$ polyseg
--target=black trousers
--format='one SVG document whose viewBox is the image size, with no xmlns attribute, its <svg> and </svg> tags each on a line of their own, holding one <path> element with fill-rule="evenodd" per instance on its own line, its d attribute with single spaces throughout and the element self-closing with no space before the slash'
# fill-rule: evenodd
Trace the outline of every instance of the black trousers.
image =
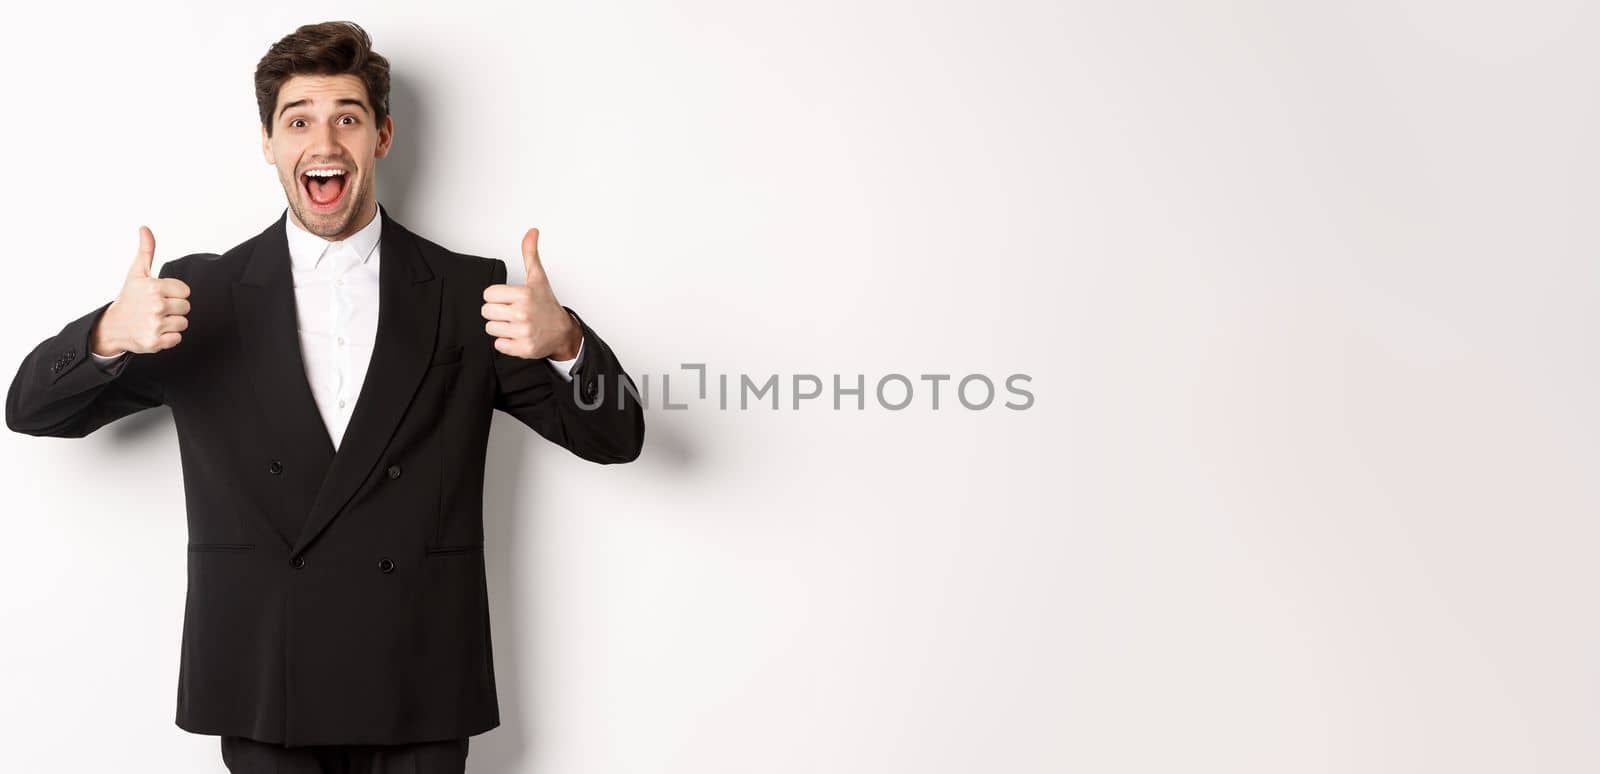
<svg viewBox="0 0 1600 774">
<path fill-rule="evenodd" d="M 465 738 L 443 741 L 395 745 L 346 745 L 287 747 L 238 736 L 222 735 L 221 751 L 224 762 L 231 774 L 464 774 L 469 740 Z"/>
</svg>

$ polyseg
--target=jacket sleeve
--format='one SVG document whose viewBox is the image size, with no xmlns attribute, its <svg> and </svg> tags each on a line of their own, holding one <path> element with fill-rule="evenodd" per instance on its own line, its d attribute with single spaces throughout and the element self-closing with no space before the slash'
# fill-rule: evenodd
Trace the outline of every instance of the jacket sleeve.
<svg viewBox="0 0 1600 774">
<path fill-rule="evenodd" d="M 584 347 L 571 372 L 571 382 L 562 379 L 555 366 L 546 358 L 526 359 L 494 351 L 493 356 L 496 383 L 495 408 L 508 413 L 549 440 L 590 461 L 604 464 L 630 462 L 640 455 L 644 437 L 644 412 L 637 399 L 638 390 L 609 346 L 571 308 L 563 307 L 581 325 Z M 508 270 L 504 262 L 494 259 L 489 284 L 505 284 Z"/>
<path fill-rule="evenodd" d="M 112 302 L 108 302 L 67 324 L 59 333 L 42 341 L 23 359 L 8 390 L 5 407 L 6 426 L 12 431 L 35 436 L 82 438 L 114 420 L 164 403 L 160 366 L 166 353 L 129 353 L 116 362 L 101 367 L 91 356 L 91 332 Z M 164 262 L 158 276 L 168 278 L 182 259 Z"/>
</svg>

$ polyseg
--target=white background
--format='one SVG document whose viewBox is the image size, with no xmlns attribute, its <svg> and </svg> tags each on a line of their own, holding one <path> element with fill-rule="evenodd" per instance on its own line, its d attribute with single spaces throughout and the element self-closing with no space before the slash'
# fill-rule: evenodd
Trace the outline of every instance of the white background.
<svg viewBox="0 0 1600 774">
<path fill-rule="evenodd" d="M 0 357 L 10 373 L 34 344 L 117 293 L 144 223 L 157 235 L 157 261 L 233 247 L 279 217 L 284 193 L 259 152 L 252 68 L 272 42 L 307 21 L 356 19 L 394 65 L 395 154 L 379 164 L 380 199 L 403 224 L 455 250 L 505 259 L 520 279 L 519 237 L 534 225 L 557 295 L 602 333 L 637 380 L 697 362 L 733 375 L 1031 374 L 1032 409 L 940 407 L 832 411 L 828 398 L 782 410 L 650 409 L 644 457 L 629 466 L 592 466 L 497 414 L 485 503 L 502 726 L 472 740 L 469 771 L 553 774 L 934 774 L 1082 772 L 1579 772 L 1600 768 L 1600 628 L 1596 619 L 1600 398 L 1597 335 L 1600 12 L 1582 3 L 863 2 L 389 3 L 281 3 L 242 17 L 213 4 L 35 5 L 8 19 L 1 141 L 7 270 Z M 173 725 L 184 589 L 184 502 L 170 410 L 159 407 L 77 440 L 0 436 L 5 548 L 0 567 L 0 722 L 6 771 L 221 772 L 217 740 Z"/>
</svg>

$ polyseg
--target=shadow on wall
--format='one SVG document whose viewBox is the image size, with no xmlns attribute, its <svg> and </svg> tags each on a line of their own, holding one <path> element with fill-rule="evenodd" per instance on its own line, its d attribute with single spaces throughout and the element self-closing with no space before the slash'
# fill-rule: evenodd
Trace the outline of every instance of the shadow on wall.
<svg viewBox="0 0 1600 774">
<path fill-rule="evenodd" d="M 431 132 L 428 122 L 428 114 L 421 107 L 422 100 L 415 87 L 403 73 L 396 72 L 391 75 L 390 98 L 390 113 L 395 125 L 393 143 L 388 156 L 377 161 L 376 196 L 396 220 L 409 225 L 407 202 L 421 170 L 421 154 L 425 153 Z"/>
</svg>

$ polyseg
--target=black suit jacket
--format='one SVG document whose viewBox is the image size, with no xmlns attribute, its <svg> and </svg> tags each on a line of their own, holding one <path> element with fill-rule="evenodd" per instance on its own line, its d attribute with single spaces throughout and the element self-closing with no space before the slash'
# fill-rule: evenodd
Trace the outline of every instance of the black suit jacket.
<svg viewBox="0 0 1600 774">
<path fill-rule="evenodd" d="M 632 461 L 641 451 L 645 423 L 635 387 L 610 347 L 580 318 L 585 348 L 569 384 L 546 359 L 520 359 L 497 352 L 481 315 L 483 289 L 508 277 L 503 261 L 454 253 L 407 230 L 382 209 L 379 321 L 369 368 L 337 454 L 314 402 L 300 353 L 284 218 L 223 254 L 192 254 L 164 263 L 159 274 L 189 284 L 191 308 L 181 344 L 159 353 L 133 354 L 108 373 L 90 359 L 90 331 L 109 303 L 76 319 L 25 356 L 6 396 L 6 423 L 14 431 L 40 436 L 81 437 L 125 415 L 163 404 L 170 407 L 178 437 L 188 520 L 188 582 L 177 697 L 176 725 L 193 733 L 237 735 L 286 744 L 394 744 L 471 736 L 499 725 L 483 551 L 482 498 L 486 447 L 493 409 L 504 411 L 584 459 L 606 464 Z"/>
</svg>

